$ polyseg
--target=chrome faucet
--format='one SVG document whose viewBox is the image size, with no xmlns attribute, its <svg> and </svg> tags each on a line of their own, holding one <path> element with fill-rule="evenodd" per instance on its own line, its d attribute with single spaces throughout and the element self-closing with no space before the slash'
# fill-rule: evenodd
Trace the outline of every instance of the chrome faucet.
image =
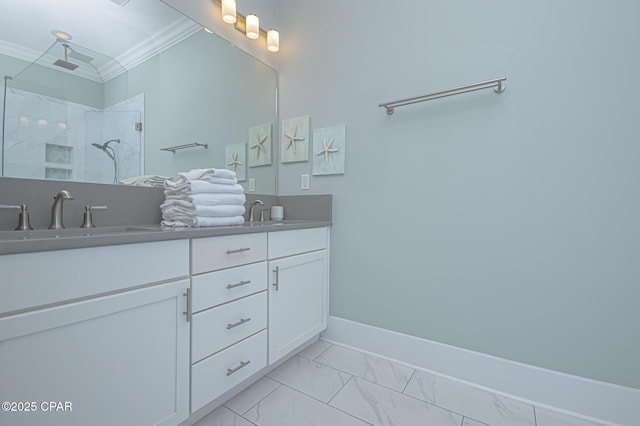
<svg viewBox="0 0 640 426">
<path fill-rule="evenodd" d="M 66 190 L 61 190 L 54 198 L 54 202 L 51 209 L 51 223 L 48 229 L 64 229 L 63 220 L 63 200 L 73 200 L 73 197 L 70 192 Z"/>
<path fill-rule="evenodd" d="M 257 204 L 261 205 L 261 206 L 265 204 L 260 200 L 256 200 L 252 202 L 251 201 L 248 215 L 250 224 L 251 223 L 254 222 L 254 209 L 256 205 Z"/>
</svg>

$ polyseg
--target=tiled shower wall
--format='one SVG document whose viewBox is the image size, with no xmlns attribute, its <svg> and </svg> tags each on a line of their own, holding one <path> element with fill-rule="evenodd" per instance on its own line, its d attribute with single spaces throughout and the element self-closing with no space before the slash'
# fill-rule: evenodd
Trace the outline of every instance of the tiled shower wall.
<svg viewBox="0 0 640 426">
<path fill-rule="evenodd" d="M 106 109 L 99 109 L 14 88 L 7 88 L 3 151 L 4 161 L 4 176 L 39 179 L 51 179 L 83 181 L 98 183 L 113 183 L 114 177 L 118 180 L 141 175 L 142 133 L 136 130 L 135 123 L 143 121 L 144 95 L 138 95 Z M 117 163 L 117 177 L 113 161 L 106 153 L 92 146 L 93 142 L 101 145 L 109 139 L 117 139 L 121 142 L 111 144 L 115 151 Z"/>
</svg>

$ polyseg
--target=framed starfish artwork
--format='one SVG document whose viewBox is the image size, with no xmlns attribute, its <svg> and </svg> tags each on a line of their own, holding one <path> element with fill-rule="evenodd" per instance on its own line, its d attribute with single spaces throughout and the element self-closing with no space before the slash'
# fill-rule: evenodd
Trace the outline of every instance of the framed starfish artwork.
<svg viewBox="0 0 640 426">
<path fill-rule="evenodd" d="M 246 155 L 246 143 L 239 143 L 225 146 L 225 168 L 236 172 L 237 181 L 246 181 L 246 166 L 247 162 Z"/>
<path fill-rule="evenodd" d="M 327 128 L 315 129 L 313 133 L 313 146 L 312 175 L 344 174 L 345 164 L 346 125 L 339 125 Z"/>
<path fill-rule="evenodd" d="M 281 153 L 281 163 L 309 161 L 309 115 L 303 117 L 293 118 L 282 121 Z"/>
<path fill-rule="evenodd" d="M 249 128 L 248 135 L 248 163 L 249 167 L 257 167 L 272 164 L 272 126 L 270 122 L 256 127 Z"/>
</svg>

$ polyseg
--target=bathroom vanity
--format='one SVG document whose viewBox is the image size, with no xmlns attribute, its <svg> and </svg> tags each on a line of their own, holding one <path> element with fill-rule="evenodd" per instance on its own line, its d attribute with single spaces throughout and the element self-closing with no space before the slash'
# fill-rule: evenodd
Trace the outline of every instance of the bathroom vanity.
<svg viewBox="0 0 640 426">
<path fill-rule="evenodd" d="M 159 424 L 163 425 L 190 424 L 246 387 L 313 340 L 325 329 L 328 314 L 329 248 L 329 223 L 320 221 L 284 222 L 204 229 L 162 230 L 158 227 L 127 227 L 87 231 L 70 230 L 8 234 L 0 231 L 0 269 L 2 273 L 0 309 L 0 399 L 14 404 L 0 414 L 0 422 L 14 425 Z"/>
</svg>

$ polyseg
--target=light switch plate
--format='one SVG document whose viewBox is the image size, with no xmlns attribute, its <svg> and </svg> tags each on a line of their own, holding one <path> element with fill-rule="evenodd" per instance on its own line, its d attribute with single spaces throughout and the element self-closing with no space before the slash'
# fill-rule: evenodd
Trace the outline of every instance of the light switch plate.
<svg viewBox="0 0 640 426">
<path fill-rule="evenodd" d="M 255 191 L 255 178 L 249 178 L 248 183 L 248 191 L 253 192 Z"/>
<path fill-rule="evenodd" d="M 300 185 L 300 189 L 304 190 L 308 190 L 309 188 L 309 175 L 307 174 L 302 174 L 301 177 Z"/>
</svg>

